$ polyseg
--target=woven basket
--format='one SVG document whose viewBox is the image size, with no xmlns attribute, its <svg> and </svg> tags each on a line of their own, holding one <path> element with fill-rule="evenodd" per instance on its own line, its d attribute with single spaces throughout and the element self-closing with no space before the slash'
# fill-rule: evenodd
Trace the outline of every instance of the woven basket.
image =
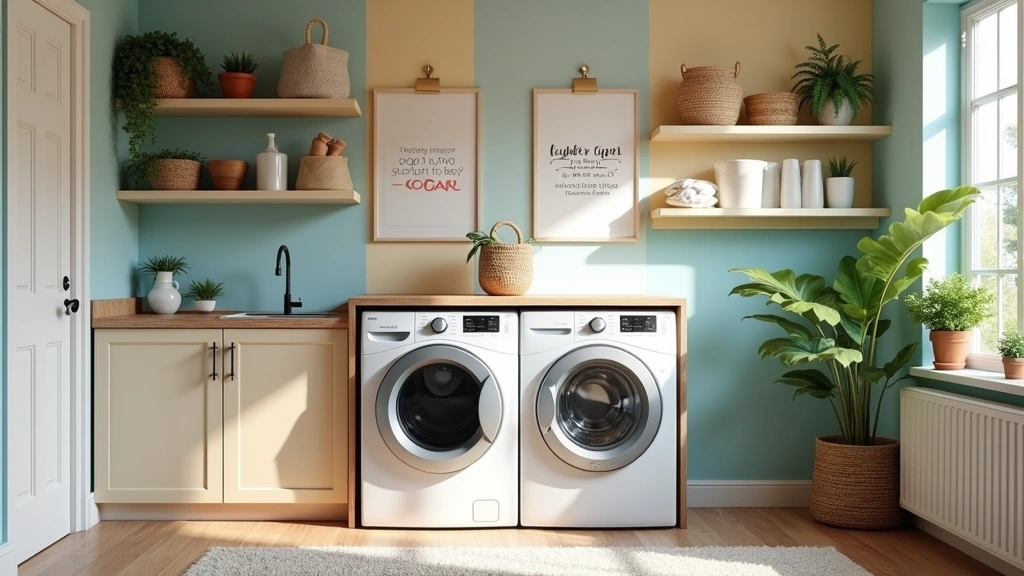
<svg viewBox="0 0 1024 576">
<path fill-rule="evenodd" d="M 742 90 L 736 80 L 740 72 L 740 64 L 738 61 L 733 68 L 712 66 L 689 68 L 683 63 L 681 70 L 683 79 L 679 86 L 677 94 L 677 102 L 682 124 L 687 125 L 734 125 L 738 122 L 742 101 Z"/>
<path fill-rule="evenodd" d="M 489 232 L 493 237 L 500 226 L 509 226 L 516 232 L 517 244 L 507 244 L 501 243 L 482 246 L 480 252 L 478 279 L 482 289 L 489 295 L 515 296 L 524 294 L 532 285 L 533 273 L 533 246 L 523 242 L 521 230 L 512 221 L 498 221 Z"/>
<path fill-rule="evenodd" d="M 812 480 L 810 509 L 813 517 L 821 523 L 844 528 L 865 529 L 888 529 L 900 526 L 903 522 L 904 514 L 899 504 L 899 444 L 897 440 L 877 437 L 873 446 L 846 445 L 842 436 L 830 436 L 816 438 L 815 462 Z"/>
<path fill-rule="evenodd" d="M 202 167 L 202 163 L 193 160 L 177 159 L 157 159 L 155 174 L 149 179 L 151 188 L 155 190 L 198 190 Z"/>
<path fill-rule="evenodd" d="M 798 95 L 787 92 L 770 92 L 747 96 L 743 100 L 746 106 L 748 121 L 750 125 L 795 125 L 798 120 L 799 103 L 800 99 Z"/>
<path fill-rule="evenodd" d="M 350 93 L 350 80 L 347 66 L 349 57 L 348 52 L 327 46 L 329 32 L 326 22 L 320 19 L 313 19 L 307 25 L 305 32 L 305 44 L 299 47 L 287 50 L 283 54 L 281 71 L 277 88 L 278 96 L 282 98 L 348 98 Z M 311 29 L 316 22 L 322 26 L 323 36 L 320 44 L 311 44 Z"/>
<path fill-rule="evenodd" d="M 155 98 L 187 98 L 191 96 L 194 88 L 194 81 L 186 75 L 183 67 L 178 59 L 171 57 L 155 57 L 153 63 L 155 75 L 153 93 Z"/>
</svg>

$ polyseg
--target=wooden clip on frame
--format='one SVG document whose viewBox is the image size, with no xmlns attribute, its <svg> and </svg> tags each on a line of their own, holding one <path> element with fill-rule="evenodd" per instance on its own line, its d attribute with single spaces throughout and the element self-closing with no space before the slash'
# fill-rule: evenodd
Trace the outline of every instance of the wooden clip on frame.
<svg viewBox="0 0 1024 576">
<path fill-rule="evenodd" d="M 415 92 L 420 93 L 440 93 L 440 82 L 438 78 L 432 78 L 433 69 L 431 65 L 427 65 L 422 68 L 426 76 L 425 78 L 417 78 L 415 86 Z"/>
<path fill-rule="evenodd" d="M 589 68 L 587 65 L 582 65 L 579 70 L 583 77 L 573 79 L 573 85 L 572 89 L 574 93 L 596 93 L 598 90 L 596 78 L 588 78 Z"/>
</svg>

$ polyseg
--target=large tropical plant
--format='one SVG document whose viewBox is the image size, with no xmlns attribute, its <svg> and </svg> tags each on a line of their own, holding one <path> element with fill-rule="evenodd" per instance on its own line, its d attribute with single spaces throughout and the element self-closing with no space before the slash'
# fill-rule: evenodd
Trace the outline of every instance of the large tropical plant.
<svg viewBox="0 0 1024 576">
<path fill-rule="evenodd" d="M 904 221 L 892 223 L 887 234 L 876 239 L 867 236 L 858 242 L 859 257 L 845 256 L 840 261 L 836 278 L 830 286 L 822 276 L 807 274 L 798 275 L 789 269 L 773 272 L 751 268 L 734 269 L 750 277 L 750 282 L 735 287 L 730 293 L 746 297 L 764 296 L 792 317 L 761 313 L 745 317 L 779 326 L 787 335 L 765 341 L 758 350 L 762 358 L 778 358 L 785 366 L 824 365 L 824 369 L 810 366 L 785 373 L 775 382 L 795 387 L 794 398 L 803 395 L 829 400 L 846 443 L 854 445 L 872 445 L 876 436 L 882 399 L 886 390 L 907 376 L 898 374 L 907 366 L 918 346 L 917 342 L 908 343 L 887 362 L 876 357 L 878 339 L 890 328 L 890 320 L 882 318 L 883 306 L 895 300 L 921 277 L 928 263 L 926 258 L 911 258 L 925 240 L 957 220 L 980 195 L 975 187 L 961 187 L 935 193 L 922 200 L 917 209 L 906 208 Z"/>
</svg>

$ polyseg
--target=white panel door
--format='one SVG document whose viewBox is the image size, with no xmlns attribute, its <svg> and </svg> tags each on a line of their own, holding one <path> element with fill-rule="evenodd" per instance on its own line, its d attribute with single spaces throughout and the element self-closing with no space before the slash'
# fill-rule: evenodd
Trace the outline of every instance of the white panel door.
<svg viewBox="0 0 1024 576">
<path fill-rule="evenodd" d="M 8 1 L 8 100 L 8 264 L 8 488 L 8 538 L 14 545 L 18 563 L 70 533 L 70 372 L 71 320 L 65 312 L 63 278 L 70 273 L 70 256 L 71 26 L 31 0 Z"/>
</svg>

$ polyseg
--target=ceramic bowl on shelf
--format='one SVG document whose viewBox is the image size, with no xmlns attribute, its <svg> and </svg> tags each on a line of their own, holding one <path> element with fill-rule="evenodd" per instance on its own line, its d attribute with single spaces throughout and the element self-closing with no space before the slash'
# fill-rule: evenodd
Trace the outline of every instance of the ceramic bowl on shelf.
<svg viewBox="0 0 1024 576">
<path fill-rule="evenodd" d="M 247 162 L 240 160 L 233 160 L 221 159 L 207 161 L 207 168 L 213 181 L 215 190 L 240 190 L 249 166 Z"/>
</svg>

